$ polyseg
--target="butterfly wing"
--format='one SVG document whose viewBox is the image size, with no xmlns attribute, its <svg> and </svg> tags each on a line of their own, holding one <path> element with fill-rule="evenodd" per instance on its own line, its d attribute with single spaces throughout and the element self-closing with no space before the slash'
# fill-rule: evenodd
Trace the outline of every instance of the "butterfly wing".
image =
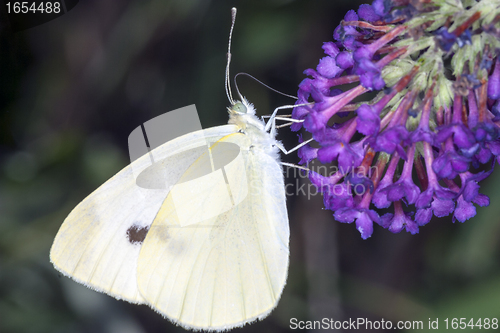
<svg viewBox="0 0 500 333">
<path fill-rule="evenodd" d="M 142 241 L 169 191 L 170 187 L 176 183 L 194 161 L 207 150 L 209 145 L 223 136 L 236 131 L 237 127 L 233 125 L 226 125 L 188 134 L 168 142 L 133 162 L 101 186 L 80 203 L 67 217 L 58 232 L 51 249 L 50 258 L 57 270 L 90 288 L 133 303 L 145 302 L 137 286 L 137 262 Z"/>
<path fill-rule="evenodd" d="M 217 143 L 232 143 L 241 148 L 242 163 L 231 163 L 224 168 L 224 181 L 215 182 L 211 193 L 206 193 L 202 196 L 190 196 L 189 192 L 181 191 L 184 200 L 176 200 L 174 188 L 164 201 L 143 243 L 138 261 L 138 284 L 142 295 L 153 308 L 174 322 L 191 329 L 224 330 L 266 317 L 276 305 L 286 282 L 289 254 L 288 244 L 289 234 L 282 169 L 278 162 L 267 154 L 250 150 L 251 143 L 245 134 L 236 133 L 223 138 Z M 211 198 L 225 198 L 228 191 L 234 204 L 231 208 L 217 207 L 223 213 L 213 216 Z M 202 213 L 202 221 L 192 224 L 183 223 L 184 210 Z M 195 195 L 198 190 L 197 184 L 191 183 Z M 194 171 L 190 169 L 186 173 L 186 177 L 193 179 L 190 175 Z"/>
</svg>

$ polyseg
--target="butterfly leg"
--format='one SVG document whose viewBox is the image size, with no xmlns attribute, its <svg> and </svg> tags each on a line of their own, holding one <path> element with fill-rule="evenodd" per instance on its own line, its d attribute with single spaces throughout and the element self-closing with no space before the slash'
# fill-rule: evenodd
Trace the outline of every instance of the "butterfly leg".
<svg viewBox="0 0 500 333">
<path fill-rule="evenodd" d="M 284 124 L 275 126 L 276 129 L 280 129 L 281 128 L 293 125 L 295 123 L 301 123 L 305 121 L 303 120 L 299 120 L 288 118 L 283 118 L 277 117 L 274 119 L 279 120 L 288 120 L 289 122 Z"/>
<path fill-rule="evenodd" d="M 281 162 L 281 166 L 282 165 L 295 168 L 300 169 L 298 170 L 310 171 L 310 169 L 299 165 L 289 163 L 285 162 Z"/>
<path fill-rule="evenodd" d="M 284 147 L 280 142 L 277 142 L 275 143 L 278 148 L 286 155 L 287 155 L 295 151 L 312 141 L 313 141 L 313 138 L 310 139 L 301 143 L 290 150 L 287 151 Z"/>
<path fill-rule="evenodd" d="M 284 105 L 286 106 L 281 106 L 275 109 L 266 124 L 265 129 L 266 132 L 270 130 L 270 133 L 272 137 L 275 137 L 276 133 L 276 126 L 275 124 L 276 120 L 277 112 L 282 109 L 288 109 L 296 107 L 293 105 Z"/>
<path fill-rule="evenodd" d="M 291 115 L 283 115 L 281 116 L 276 116 L 274 119 L 276 120 L 287 121 L 287 123 L 280 125 L 275 125 L 275 129 L 277 129 L 285 127 L 290 126 L 295 123 L 301 123 L 305 121 L 291 118 Z M 272 117 L 270 115 L 266 115 L 261 117 L 263 118 L 263 119 Z"/>
<path fill-rule="evenodd" d="M 284 120 L 282 117 L 277 118 L 277 112 L 282 109 L 289 109 L 301 106 L 310 105 L 314 103 L 304 103 L 306 104 L 289 105 L 281 106 L 276 108 L 273 112 L 265 126 L 265 131 L 269 131 L 270 130 L 271 135 L 274 137 L 276 133 L 276 124 L 275 126 L 276 119 L 283 120 Z M 301 122 L 304 120 L 293 120 L 288 118 L 285 120 L 289 121 L 297 122 Z"/>
<path fill-rule="evenodd" d="M 276 142 L 276 146 L 285 154 L 288 154 L 296 150 L 313 140 L 314 139 L 310 139 L 310 140 L 303 142 L 289 151 L 286 150 L 280 142 Z M 294 164 L 289 163 L 285 162 L 280 162 L 282 165 L 290 167 L 293 167 L 301 170 L 310 171 L 308 168 Z"/>
</svg>

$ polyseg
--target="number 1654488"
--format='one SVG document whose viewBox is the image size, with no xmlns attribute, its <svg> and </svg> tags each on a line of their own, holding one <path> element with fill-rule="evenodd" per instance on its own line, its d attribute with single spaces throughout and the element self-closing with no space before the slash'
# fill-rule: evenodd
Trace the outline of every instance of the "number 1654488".
<svg viewBox="0 0 500 333">
<path fill-rule="evenodd" d="M 60 2 L 55 1 L 53 2 L 48 1 L 44 2 L 6 2 L 7 10 L 8 14 L 14 13 L 15 14 L 40 13 L 45 13 L 47 14 L 56 13 L 56 14 L 61 12 L 61 6 Z"/>
</svg>

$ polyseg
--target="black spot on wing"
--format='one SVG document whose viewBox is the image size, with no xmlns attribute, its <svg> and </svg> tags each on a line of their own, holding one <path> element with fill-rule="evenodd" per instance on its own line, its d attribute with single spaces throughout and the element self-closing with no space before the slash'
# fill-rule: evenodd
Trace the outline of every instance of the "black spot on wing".
<svg viewBox="0 0 500 333">
<path fill-rule="evenodd" d="M 126 232 L 128 240 L 131 244 L 142 244 L 149 230 L 149 227 L 141 227 L 137 225 L 132 225 Z"/>
</svg>

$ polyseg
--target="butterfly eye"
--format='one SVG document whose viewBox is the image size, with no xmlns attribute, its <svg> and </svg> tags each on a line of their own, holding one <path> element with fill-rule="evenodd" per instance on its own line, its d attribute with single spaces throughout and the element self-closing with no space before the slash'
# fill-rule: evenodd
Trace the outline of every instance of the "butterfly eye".
<svg viewBox="0 0 500 333">
<path fill-rule="evenodd" d="M 242 114 L 243 114 L 247 113 L 247 109 L 245 105 L 244 104 L 240 102 L 236 102 L 232 107 L 232 110 L 237 113 Z"/>
</svg>

